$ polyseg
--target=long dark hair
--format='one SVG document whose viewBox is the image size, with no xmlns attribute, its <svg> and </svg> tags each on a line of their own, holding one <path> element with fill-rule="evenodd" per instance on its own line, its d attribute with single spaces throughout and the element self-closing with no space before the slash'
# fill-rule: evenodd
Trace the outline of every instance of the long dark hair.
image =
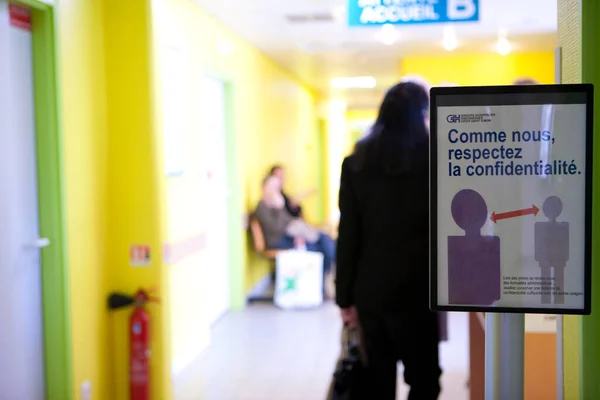
<svg viewBox="0 0 600 400">
<path fill-rule="evenodd" d="M 421 85 L 410 82 L 403 82 L 392 87 L 387 93 L 380 107 L 377 119 L 371 130 L 356 146 L 354 152 L 357 161 L 356 166 L 360 169 L 373 169 L 390 174 L 396 174 L 410 171 L 416 164 L 427 160 L 428 128 L 425 121 L 429 107 L 429 95 Z"/>
</svg>

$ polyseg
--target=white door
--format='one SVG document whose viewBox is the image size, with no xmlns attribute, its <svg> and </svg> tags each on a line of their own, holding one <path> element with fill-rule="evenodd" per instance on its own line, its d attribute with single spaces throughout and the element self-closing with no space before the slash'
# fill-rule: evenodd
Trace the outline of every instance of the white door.
<svg viewBox="0 0 600 400">
<path fill-rule="evenodd" d="M 228 241 L 228 203 L 229 191 L 227 183 L 226 152 L 226 116 L 225 87 L 223 81 L 206 77 L 202 81 L 201 93 L 204 100 L 201 114 L 202 124 L 202 153 L 205 167 L 206 179 L 206 208 L 207 212 L 206 231 L 207 245 L 205 271 L 209 285 L 209 306 L 208 314 L 211 325 L 230 308 Z"/>
<path fill-rule="evenodd" d="M 38 238 L 38 207 L 34 115 L 32 67 L 32 36 L 27 24 L 27 16 L 22 9 L 9 6 L 5 0 L 0 0 L 0 400 L 13 400 L 22 399 L 41 400 L 45 398 L 41 296 L 41 271 L 40 248 L 44 244 Z"/>
</svg>

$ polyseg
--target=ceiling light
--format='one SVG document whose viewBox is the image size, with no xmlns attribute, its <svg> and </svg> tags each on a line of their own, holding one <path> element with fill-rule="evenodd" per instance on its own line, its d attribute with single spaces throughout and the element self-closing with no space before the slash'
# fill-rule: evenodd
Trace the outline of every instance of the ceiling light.
<svg viewBox="0 0 600 400">
<path fill-rule="evenodd" d="M 330 83 L 333 88 L 340 89 L 347 89 L 354 88 L 367 89 L 376 88 L 376 78 L 369 76 L 360 76 L 358 77 L 340 77 L 332 78 Z"/>
<path fill-rule="evenodd" d="M 458 46 L 458 42 L 454 28 L 450 26 L 449 26 L 445 28 L 444 29 L 444 33 L 443 40 L 442 44 L 445 50 L 450 51 L 451 51 L 455 50 Z"/>
<path fill-rule="evenodd" d="M 386 35 L 395 34 L 396 30 L 394 26 L 390 24 L 384 24 L 381 29 L 382 34 Z"/>
<path fill-rule="evenodd" d="M 398 34 L 394 26 L 390 24 L 384 24 L 381 29 L 379 33 L 375 35 L 381 42 L 387 45 L 391 45 L 395 43 L 396 42 L 398 38 Z"/>
<path fill-rule="evenodd" d="M 334 19 L 339 20 L 343 20 L 346 14 L 346 6 L 342 5 L 335 7 L 332 12 Z"/>
<path fill-rule="evenodd" d="M 223 55 L 230 55 L 232 54 L 234 50 L 233 46 L 230 42 L 223 40 L 221 40 L 217 42 L 216 47 L 217 51 Z"/>
<path fill-rule="evenodd" d="M 450 51 L 451 51 L 455 50 L 458 46 L 458 42 L 456 38 L 444 38 L 443 43 L 442 43 L 445 50 Z"/>
<path fill-rule="evenodd" d="M 509 54 L 512 50 L 512 45 L 511 43 L 508 39 L 500 37 L 502 38 L 499 38 L 496 44 L 496 50 L 500 55 L 505 56 Z"/>
<path fill-rule="evenodd" d="M 513 48 L 512 44 L 507 38 L 507 32 L 506 28 L 500 28 L 498 32 L 498 38 L 497 42 L 495 46 L 495 50 L 501 55 L 503 56 L 507 55 L 511 52 Z"/>
</svg>

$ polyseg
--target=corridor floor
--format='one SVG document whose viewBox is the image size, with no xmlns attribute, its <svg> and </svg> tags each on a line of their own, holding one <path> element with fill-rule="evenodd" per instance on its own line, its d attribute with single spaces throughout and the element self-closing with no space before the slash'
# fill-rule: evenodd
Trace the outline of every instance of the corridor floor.
<svg viewBox="0 0 600 400">
<path fill-rule="evenodd" d="M 229 312 L 213 329 L 211 346 L 183 374 L 174 378 L 175 390 L 175 400 L 324 400 L 332 372 L 340 349 L 339 338 L 341 326 L 337 308 L 331 303 L 316 310 L 288 312 L 281 311 L 272 306 L 265 305 L 251 306 L 241 312 Z M 468 400 L 466 384 L 468 377 L 468 319 L 466 314 L 452 313 L 449 318 L 449 342 L 441 345 L 441 361 L 444 372 L 442 384 L 443 390 L 440 400 Z M 402 384 L 398 389 L 398 399 L 404 399 L 409 391 Z M 403 381 L 399 371 L 399 382 Z"/>
</svg>

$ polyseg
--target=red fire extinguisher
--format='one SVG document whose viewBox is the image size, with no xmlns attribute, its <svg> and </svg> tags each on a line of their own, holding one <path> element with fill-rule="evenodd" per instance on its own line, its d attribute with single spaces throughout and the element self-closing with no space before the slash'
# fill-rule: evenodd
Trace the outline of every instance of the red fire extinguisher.
<svg viewBox="0 0 600 400">
<path fill-rule="evenodd" d="M 129 325 L 130 347 L 129 371 L 130 389 L 130 400 L 150 400 L 150 394 L 150 318 L 148 313 L 145 308 L 145 304 L 151 301 L 157 302 L 158 299 L 150 297 L 149 293 L 144 290 L 140 290 L 133 296 L 120 293 L 112 293 L 109 297 L 109 309 L 114 310 L 134 305 L 134 309 L 130 317 Z"/>
</svg>

